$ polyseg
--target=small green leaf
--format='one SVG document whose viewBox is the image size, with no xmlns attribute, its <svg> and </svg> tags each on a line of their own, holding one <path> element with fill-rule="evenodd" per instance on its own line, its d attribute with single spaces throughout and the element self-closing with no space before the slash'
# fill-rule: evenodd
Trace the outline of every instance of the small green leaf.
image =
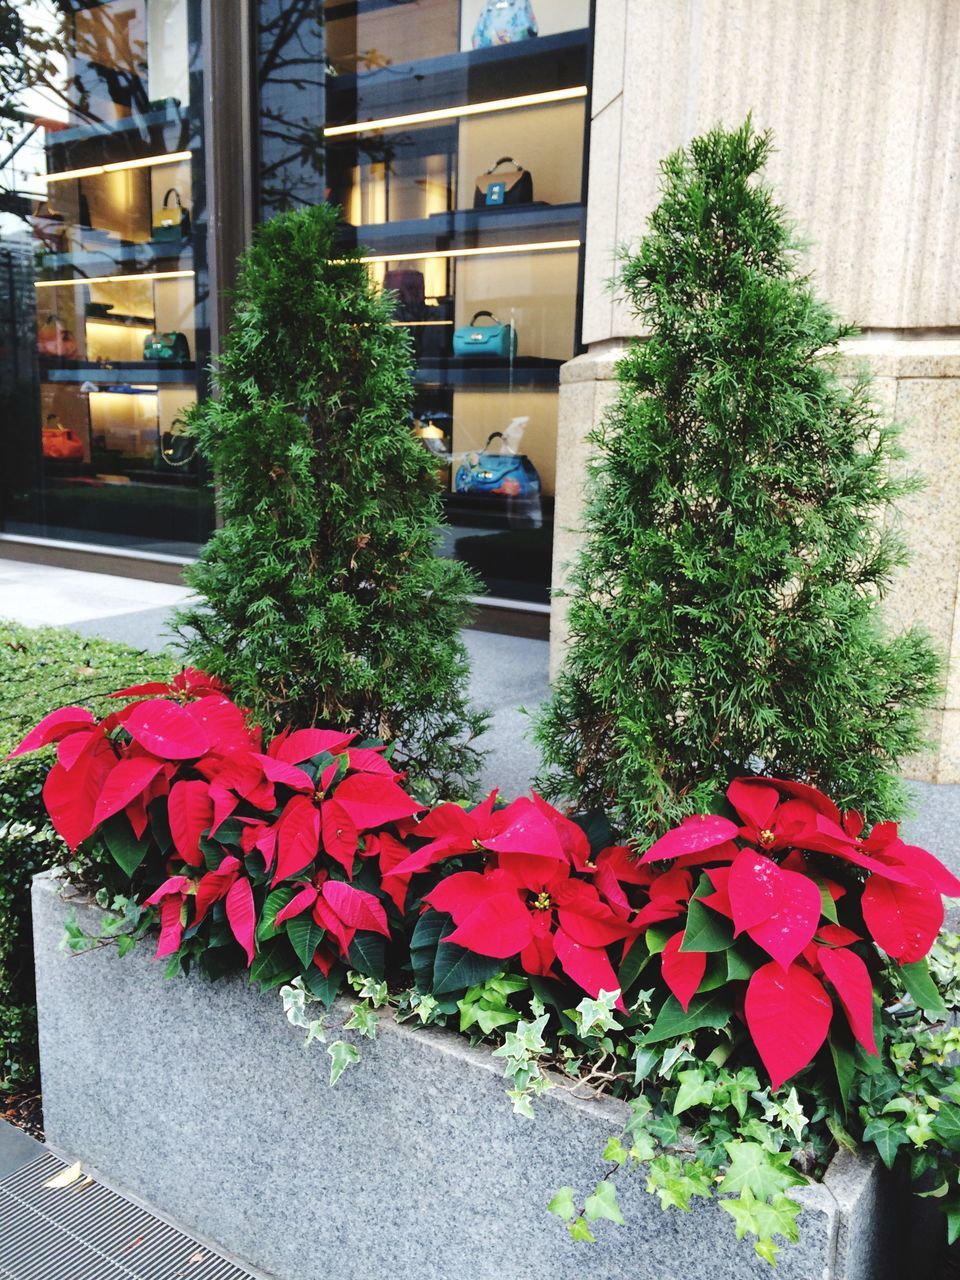
<svg viewBox="0 0 960 1280">
<path fill-rule="evenodd" d="M 874 1144 L 883 1162 L 888 1169 L 892 1169 L 896 1159 L 898 1148 L 909 1140 L 906 1130 L 900 1122 L 888 1117 L 878 1117 L 870 1121 L 864 1129 L 863 1140 Z"/>
<path fill-rule="evenodd" d="M 805 1183 L 806 1179 L 789 1165 L 789 1152 L 774 1153 L 758 1143 L 737 1140 L 725 1144 L 730 1163 L 718 1189 L 723 1193 L 740 1194 L 747 1187 L 758 1200 L 767 1200 L 791 1186 Z"/>
<path fill-rule="evenodd" d="M 954 1151 L 960 1150 L 960 1108 L 951 1101 L 942 1100 L 932 1126 L 938 1138 Z"/>
<path fill-rule="evenodd" d="M 710 953 L 725 951 L 734 945 L 734 939 L 731 922 L 710 907 L 706 906 L 696 897 L 690 900 L 683 940 L 679 948 L 681 952 L 697 951 Z"/>
<path fill-rule="evenodd" d="M 344 1041 L 340 1040 L 333 1043 L 328 1047 L 327 1051 L 331 1058 L 330 1085 L 335 1085 L 347 1066 L 355 1064 L 360 1060 L 360 1054 L 356 1047 Z"/>
<path fill-rule="evenodd" d="M 673 1115 L 679 1115 L 695 1106 L 701 1105 L 708 1106 L 712 1103 L 716 1089 L 715 1083 L 706 1079 L 705 1072 L 698 1069 L 688 1069 L 679 1072 L 677 1077 L 680 1086 L 673 1107 Z"/>
<path fill-rule="evenodd" d="M 922 959 L 914 963 L 902 965 L 898 970 L 904 986 L 917 1005 L 926 1012 L 935 1015 L 945 1015 L 947 1011 L 939 991 L 930 975 L 926 959 Z"/>
<path fill-rule="evenodd" d="M 311 966 L 313 958 L 318 946 L 324 935 L 324 931 L 314 920 L 310 912 L 287 921 L 285 926 L 287 935 L 296 953 L 305 969 Z"/>
<path fill-rule="evenodd" d="M 705 1027 L 721 1028 L 728 1024 L 732 1016 L 732 997 L 728 991 L 718 990 L 693 999 L 685 1013 L 676 998 L 671 996 L 664 1002 L 652 1028 L 638 1042 L 645 1045 L 681 1038 L 692 1031 Z"/>
<path fill-rule="evenodd" d="M 572 1222 L 568 1223 L 567 1228 L 571 1237 L 575 1241 L 581 1242 L 596 1243 L 596 1238 L 590 1230 L 585 1218 L 578 1216 Z"/>
<path fill-rule="evenodd" d="M 250 981 L 260 985 L 264 992 L 289 981 L 297 974 L 297 967 L 289 961 L 286 944 L 282 946 L 273 946 L 257 955 L 250 970 Z"/>
<path fill-rule="evenodd" d="M 848 1110 L 848 1100 L 852 1094 L 856 1068 L 855 1055 L 849 1033 L 845 1028 L 838 1031 L 835 1026 L 830 1033 L 828 1043 L 837 1081 L 839 1099 L 845 1117 Z"/>
<path fill-rule="evenodd" d="M 733 981 L 746 980 L 750 978 L 757 967 L 754 963 L 743 956 L 735 946 L 727 951 L 725 956 L 727 964 L 727 981 Z"/>
<path fill-rule="evenodd" d="M 348 950 L 349 963 L 351 967 L 366 976 L 382 980 L 385 972 L 385 942 L 381 935 L 368 931 L 359 931 L 354 937 Z"/>
<path fill-rule="evenodd" d="M 570 1222 L 575 1217 L 576 1211 L 573 1189 L 567 1185 L 559 1189 L 547 1206 L 549 1212 L 559 1217 L 565 1222 Z"/>
<path fill-rule="evenodd" d="M 437 948 L 433 970 L 431 990 L 436 995 L 455 992 L 485 981 L 503 969 L 504 960 L 479 955 L 451 943 L 441 942 Z"/>
<path fill-rule="evenodd" d="M 630 950 L 619 967 L 618 978 L 624 997 L 630 991 L 639 979 L 650 959 L 650 955 L 638 942 Z"/>
<path fill-rule="evenodd" d="M 600 1219 L 607 1219 L 621 1226 L 626 1225 L 618 1203 L 616 1188 L 612 1181 L 602 1180 L 597 1185 L 593 1194 L 587 1197 L 584 1203 L 584 1211 L 588 1221 L 594 1222 Z"/>
<path fill-rule="evenodd" d="M 144 860 L 149 846 L 148 839 L 138 840 L 126 815 L 118 812 L 103 823 L 101 829 L 104 840 L 111 855 L 127 876 L 131 878 Z"/>
<path fill-rule="evenodd" d="M 817 882 L 821 898 L 821 913 L 827 920 L 834 924 L 839 924 L 837 912 L 836 904 L 826 884 L 817 879 Z"/>
<path fill-rule="evenodd" d="M 624 1165 L 629 1158 L 629 1153 L 618 1136 L 614 1136 L 609 1139 L 602 1154 L 602 1159 L 613 1162 L 620 1166 Z"/>
<path fill-rule="evenodd" d="M 274 934 L 275 930 L 275 923 L 276 917 L 280 910 L 289 903 L 299 890 L 298 886 L 286 884 L 274 889 L 267 895 L 257 928 L 257 938 L 260 942 Z"/>
</svg>

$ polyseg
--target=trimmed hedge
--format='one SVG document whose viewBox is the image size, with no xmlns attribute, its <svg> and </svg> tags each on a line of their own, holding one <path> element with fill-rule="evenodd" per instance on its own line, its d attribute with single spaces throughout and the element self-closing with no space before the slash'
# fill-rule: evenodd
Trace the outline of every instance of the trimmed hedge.
<svg viewBox="0 0 960 1280">
<path fill-rule="evenodd" d="M 2 759 L 49 710 L 73 702 L 101 712 L 111 690 L 137 681 L 167 679 L 179 668 L 171 655 L 153 655 L 98 638 L 87 638 L 56 628 L 31 629 L 0 620 L 0 1089 L 7 1091 L 30 1088 L 38 1081 L 35 999 L 30 910 L 30 883 L 35 873 L 68 860 L 67 849 L 50 825 L 42 804 L 42 787 L 54 749 L 8 762 Z"/>
</svg>

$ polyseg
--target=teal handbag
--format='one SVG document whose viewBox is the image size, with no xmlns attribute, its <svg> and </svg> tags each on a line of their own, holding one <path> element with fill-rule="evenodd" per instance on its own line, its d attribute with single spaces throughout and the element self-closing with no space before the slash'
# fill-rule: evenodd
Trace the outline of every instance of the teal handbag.
<svg viewBox="0 0 960 1280">
<path fill-rule="evenodd" d="M 188 341 L 185 335 L 179 332 L 151 332 L 144 341 L 143 358 L 147 361 L 160 361 L 183 362 L 191 360 Z"/>
<path fill-rule="evenodd" d="M 476 356 L 512 359 L 517 355 L 517 334 L 512 324 L 501 323 L 491 311 L 481 310 L 474 314 L 469 325 L 455 329 L 453 335 L 453 356 Z M 477 321 L 482 317 L 489 317 L 491 324 L 477 325 Z"/>
</svg>

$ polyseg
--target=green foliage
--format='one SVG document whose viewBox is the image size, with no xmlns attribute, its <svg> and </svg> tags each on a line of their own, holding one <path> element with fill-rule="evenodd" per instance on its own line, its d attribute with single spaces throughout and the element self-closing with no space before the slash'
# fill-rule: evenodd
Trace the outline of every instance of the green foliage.
<svg viewBox="0 0 960 1280">
<path fill-rule="evenodd" d="M 229 339 L 215 376 L 219 394 L 190 412 L 188 426 L 217 475 L 222 525 L 186 576 L 202 601 L 179 614 L 191 661 L 231 683 L 235 697 L 272 729 L 322 724 L 358 729 L 367 737 L 396 742 L 414 777 L 430 779 L 445 795 L 467 794 L 479 760 L 470 742 L 486 722 L 467 702 L 467 656 L 458 634 L 479 584 L 463 566 L 436 555 L 437 532 L 444 519 L 432 460 L 411 433 L 411 355 L 405 331 L 391 324 L 392 302 L 372 283 L 357 254 L 341 252 L 336 243 L 337 209 L 322 206 L 280 215 L 261 227 L 243 262 Z"/>
<path fill-rule="evenodd" d="M 103 712 L 107 693 L 132 682 L 169 678 L 177 668 L 169 657 L 140 653 L 124 645 L 88 638 L 55 628 L 30 629 L 2 621 L 0 625 L 0 1088 L 28 1087 L 37 1080 L 35 1000 L 30 915 L 30 884 L 35 873 L 67 861 L 67 849 L 51 827 L 42 803 L 42 785 L 53 757 L 53 749 L 4 763 L 2 759 L 43 716 L 59 706 L 75 702 Z"/>
<path fill-rule="evenodd" d="M 877 601 L 906 554 L 887 517 L 891 504 L 917 487 L 898 467 L 897 429 L 873 402 L 867 380 L 842 381 L 837 344 L 851 333 L 816 298 L 797 264 L 797 241 L 761 175 L 772 144 L 747 123 L 733 132 L 714 130 L 663 162 L 663 196 L 638 251 L 623 258 L 621 286 L 650 337 L 634 343 L 618 365 L 619 397 L 592 439 L 595 452 L 584 524 L 588 538 L 570 577 L 570 648 L 552 699 L 537 723 L 548 795 L 570 799 L 583 809 L 606 809 L 629 836 L 649 837 L 706 806 L 730 776 L 755 771 L 812 781 L 840 803 L 879 818 L 897 818 L 904 801 L 896 765 L 922 746 L 922 712 L 936 697 L 939 664 L 927 638 L 915 629 L 890 639 L 881 630 Z"/>
</svg>

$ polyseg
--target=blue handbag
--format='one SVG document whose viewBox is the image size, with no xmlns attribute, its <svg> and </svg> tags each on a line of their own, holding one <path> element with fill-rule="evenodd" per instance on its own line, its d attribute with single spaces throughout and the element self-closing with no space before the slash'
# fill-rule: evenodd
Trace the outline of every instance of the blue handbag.
<svg viewBox="0 0 960 1280">
<path fill-rule="evenodd" d="M 538 25 L 530 0 L 485 0 L 474 29 L 472 43 L 474 49 L 498 46 L 518 42 L 538 35 Z"/>
<path fill-rule="evenodd" d="M 456 473 L 454 483 L 455 491 L 459 494 L 489 494 L 510 497 L 527 498 L 539 495 L 541 487 L 540 477 L 534 465 L 527 455 L 517 454 L 492 453 L 488 451 L 491 443 L 496 439 L 503 439 L 503 434 L 498 431 L 490 435 L 481 453 L 466 453 Z"/>
<path fill-rule="evenodd" d="M 455 329 L 453 335 L 453 356 L 480 356 L 494 358 L 515 358 L 517 353 L 517 334 L 511 323 L 503 324 L 490 311 L 482 310 L 474 314 L 469 324 Z M 475 322 L 482 317 L 488 317 L 494 323 L 479 325 Z"/>
</svg>

